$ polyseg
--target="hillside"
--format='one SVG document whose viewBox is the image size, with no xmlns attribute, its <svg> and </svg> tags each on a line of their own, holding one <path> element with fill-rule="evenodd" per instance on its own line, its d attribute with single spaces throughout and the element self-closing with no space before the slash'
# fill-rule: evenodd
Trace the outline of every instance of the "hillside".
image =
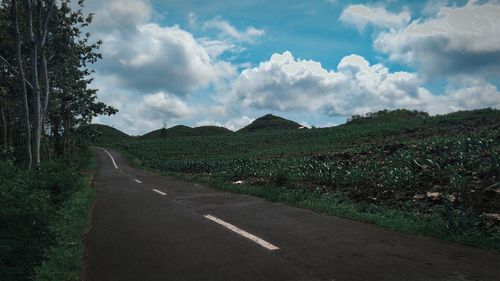
<svg viewBox="0 0 500 281">
<path fill-rule="evenodd" d="M 259 132 L 209 136 L 203 138 L 163 139 L 123 143 L 121 147 L 139 160 L 144 166 L 166 172 L 198 177 L 229 190 L 239 190 L 235 182 L 243 183 L 242 192 L 256 192 L 256 195 L 278 194 L 284 190 L 292 193 L 291 197 L 275 195 L 274 200 L 292 198 L 298 194 L 311 194 L 311 199 L 320 194 L 337 196 L 327 203 L 336 206 L 331 208 L 325 204 L 325 210 L 333 210 L 335 214 L 369 221 L 394 228 L 469 243 L 474 239 L 474 244 L 500 245 L 500 190 L 497 185 L 500 180 L 500 110 L 484 109 L 435 116 L 429 116 L 424 113 L 405 111 L 374 113 L 359 117 L 354 121 L 336 127 L 305 130 L 268 130 L 275 120 L 291 129 L 299 124 L 270 115 L 258 119 L 242 131 Z M 403 223 L 397 220 L 411 218 Z M 473 235 L 484 237 L 477 240 Z M 394 219 L 394 214 L 403 214 Z M 471 233 L 469 238 L 462 233 Z"/>
<path fill-rule="evenodd" d="M 232 131 L 228 129 L 223 127 L 213 126 L 199 126 L 201 127 L 196 127 L 192 129 L 194 137 L 195 136 L 209 136 L 218 135 L 229 134 L 233 133 Z"/>
<path fill-rule="evenodd" d="M 372 113 L 368 113 L 365 115 L 353 115 L 347 120 L 347 124 L 375 123 L 381 123 L 399 121 L 409 120 L 424 119 L 429 117 L 429 113 L 413 110 L 413 111 L 405 109 L 398 109 L 390 111 L 388 110 L 383 110 L 376 112 Z"/>
<path fill-rule="evenodd" d="M 80 130 L 83 130 L 85 134 L 87 139 L 92 143 L 98 144 L 103 143 L 111 143 L 130 140 L 131 138 L 129 135 L 117 129 L 107 125 L 99 124 L 89 124 L 85 126 Z"/>
<path fill-rule="evenodd" d="M 229 134 L 233 132 L 223 127 L 211 126 L 202 126 L 193 128 L 186 126 L 182 125 L 178 125 L 167 129 L 164 128 L 153 131 L 141 136 L 141 139 L 157 139 L 178 137 L 201 136 L 208 136 Z"/>
<path fill-rule="evenodd" d="M 303 126 L 290 120 L 270 114 L 268 114 L 259 118 L 258 118 L 250 124 L 243 128 L 237 132 L 255 132 L 265 130 L 284 130 L 297 129 Z"/>
</svg>

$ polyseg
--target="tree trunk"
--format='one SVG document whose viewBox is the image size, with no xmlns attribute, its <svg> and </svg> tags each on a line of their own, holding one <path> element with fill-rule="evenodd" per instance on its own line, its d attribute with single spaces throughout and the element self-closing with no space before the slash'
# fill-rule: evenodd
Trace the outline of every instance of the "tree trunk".
<svg viewBox="0 0 500 281">
<path fill-rule="evenodd" d="M 50 90 L 50 89 L 47 66 L 47 60 L 45 54 L 45 53 L 41 48 L 41 55 L 42 65 L 41 63 L 42 69 L 42 74 L 44 81 L 44 88 L 42 100 L 42 120 L 45 120 L 46 113 L 47 113 Z"/>
<path fill-rule="evenodd" d="M 8 131 L 7 126 L 7 122 L 4 111 L 4 104 L 3 102 L 0 106 L 0 114 L 2 119 L 3 135 L 2 134 L 3 140 L 3 144 L 6 149 L 8 147 L 7 134 Z"/>
<path fill-rule="evenodd" d="M 26 32 L 29 43 L 30 49 L 31 71 L 33 91 L 33 130 L 33 145 L 32 152 L 35 166 L 39 167 L 40 161 L 40 149 L 42 132 L 44 127 L 43 124 L 45 111 L 48 103 L 49 82 L 48 80 L 47 63 L 44 52 L 44 48 L 47 31 L 47 27 L 53 8 L 55 4 L 55 0 L 52 0 L 47 7 L 47 14 L 42 16 L 42 1 L 38 0 L 37 5 L 38 10 L 37 17 L 39 23 L 38 30 L 38 36 L 35 38 L 33 26 L 33 6 L 31 0 L 24 0 L 26 28 Z M 42 57 L 42 73 L 45 79 L 45 86 L 43 96 L 40 87 L 38 75 L 38 52 L 40 52 Z"/>
<path fill-rule="evenodd" d="M 64 157 L 67 159 L 69 159 L 70 155 L 70 143 L 69 124 L 69 118 L 67 117 L 65 117 L 64 122 Z"/>
<path fill-rule="evenodd" d="M 48 109 L 49 98 L 50 90 L 50 86 L 48 74 L 47 60 L 46 55 L 44 48 L 46 38 L 47 34 L 47 28 L 48 22 L 50 18 L 55 4 L 55 0 L 52 0 L 47 8 L 47 14 L 42 19 L 42 14 L 41 1 L 38 1 L 39 9 L 40 28 L 40 32 L 39 36 L 37 40 L 38 47 L 41 53 L 41 67 L 42 75 L 44 82 L 44 91 L 42 92 L 41 107 L 41 124 L 42 130 L 45 123 L 45 117 L 47 113 Z"/>
<path fill-rule="evenodd" d="M 32 153 L 34 164 L 37 168 L 40 163 L 40 151 L 41 129 L 41 113 L 40 90 L 38 75 L 38 45 L 35 39 L 33 28 L 33 9 L 31 0 L 24 0 L 26 29 L 27 40 L 29 43 L 30 54 L 31 70 L 31 83 L 33 87 L 32 103 L 33 109 L 33 140 Z"/>
<path fill-rule="evenodd" d="M 26 84 L 26 80 L 22 62 L 21 49 L 21 43 L 19 27 L 18 15 L 18 11 L 17 0 L 12 0 L 12 4 L 11 13 L 16 44 L 16 59 L 19 73 L 20 77 L 20 81 L 22 92 L 22 97 L 24 113 L 25 132 L 26 134 L 25 138 L 26 144 L 27 162 L 27 166 L 29 170 L 32 165 L 32 159 L 31 136 L 30 120 L 29 111 L 28 98 Z"/>
</svg>

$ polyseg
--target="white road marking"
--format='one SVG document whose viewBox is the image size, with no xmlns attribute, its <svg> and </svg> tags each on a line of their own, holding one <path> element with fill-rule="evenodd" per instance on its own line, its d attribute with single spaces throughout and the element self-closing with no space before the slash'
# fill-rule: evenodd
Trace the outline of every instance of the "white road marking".
<svg viewBox="0 0 500 281">
<path fill-rule="evenodd" d="M 160 191 L 156 189 L 152 189 L 154 192 L 159 193 L 159 194 L 164 196 L 168 194 L 167 193 Z"/>
<path fill-rule="evenodd" d="M 264 240 L 237 227 L 218 218 L 211 215 L 204 215 L 204 217 L 223 226 L 236 233 L 246 238 L 251 240 L 256 243 L 269 250 L 276 250 L 280 249 L 276 246 Z"/>
<path fill-rule="evenodd" d="M 99 149 L 103 150 L 106 154 L 107 153 L 109 157 L 110 157 L 115 168 L 118 169 L 118 167 L 113 157 L 106 149 L 102 148 Z"/>
<path fill-rule="evenodd" d="M 137 179 L 134 179 L 134 181 L 138 183 L 142 183 L 143 182 Z"/>
</svg>

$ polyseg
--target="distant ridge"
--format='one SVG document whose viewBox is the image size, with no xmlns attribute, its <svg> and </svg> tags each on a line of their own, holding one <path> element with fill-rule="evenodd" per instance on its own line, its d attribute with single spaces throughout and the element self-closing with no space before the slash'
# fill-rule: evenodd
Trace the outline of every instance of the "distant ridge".
<svg viewBox="0 0 500 281">
<path fill-rule="evenodd" d="M 125 140 L 129 140 L 131 137 L 127 134 L 122 131 L 110 126 L 101 124 L 89 124 L 85 126 L 86 133 L 88 139 L 95 143 L 108 143 Z"/>
<path fill-rule="evenodd" d="M 174 137 L 199 136 L 209 136 L 216 135 L 229 134 L 233 132 L 223 127 L 213 126 L 202 126 L 193 128 L 186 126 L 182 125 L 178 125 L 167 129 L 164 128 L 153 131 L 141 136 L 141 139 L 154 139 Z"/>
<path fill-rule="evenodd" d="M 289 130 L 294 129 L 305 128 L 301 125 L 293 121 L 277 116 L 270 114 L 268 114 L 256 119 L 254 122 L 253 122 L 247 126 L 239 130 L 238 132 L 254 132 L 264 130 Z"/>
</svg>

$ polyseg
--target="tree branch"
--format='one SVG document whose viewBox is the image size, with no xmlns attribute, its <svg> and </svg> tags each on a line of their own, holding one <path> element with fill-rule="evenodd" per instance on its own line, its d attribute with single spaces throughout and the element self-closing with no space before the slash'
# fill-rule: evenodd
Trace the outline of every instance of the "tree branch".
<svg viewBox="0 0 500 281">
<path fill-rule="evenodd" d="M 47 13 L 45 17 L 44 17 L 42 21 L 43 21 L 41 28 L 41 44 L 39 45 L 44 45 L 46 39 L 48 23 L 52 14 L 54 5 L 55 5 L 55 0 L 52 0 L 49 5 L 47 9 Z"/>
<path fill-rule="evenodd" d="M 22 78 L 22 75 L 11 65 L 9 63 L 4 57 L 0 55 L 0 60 L 2 60 L 5 64 L 7 66 L 18 76 L 21 78 Z M 33 87 L 29 80 L 25 78 L 24 79 L 25 81 L 30 88 L 34 88 Z"/>
</svg>

